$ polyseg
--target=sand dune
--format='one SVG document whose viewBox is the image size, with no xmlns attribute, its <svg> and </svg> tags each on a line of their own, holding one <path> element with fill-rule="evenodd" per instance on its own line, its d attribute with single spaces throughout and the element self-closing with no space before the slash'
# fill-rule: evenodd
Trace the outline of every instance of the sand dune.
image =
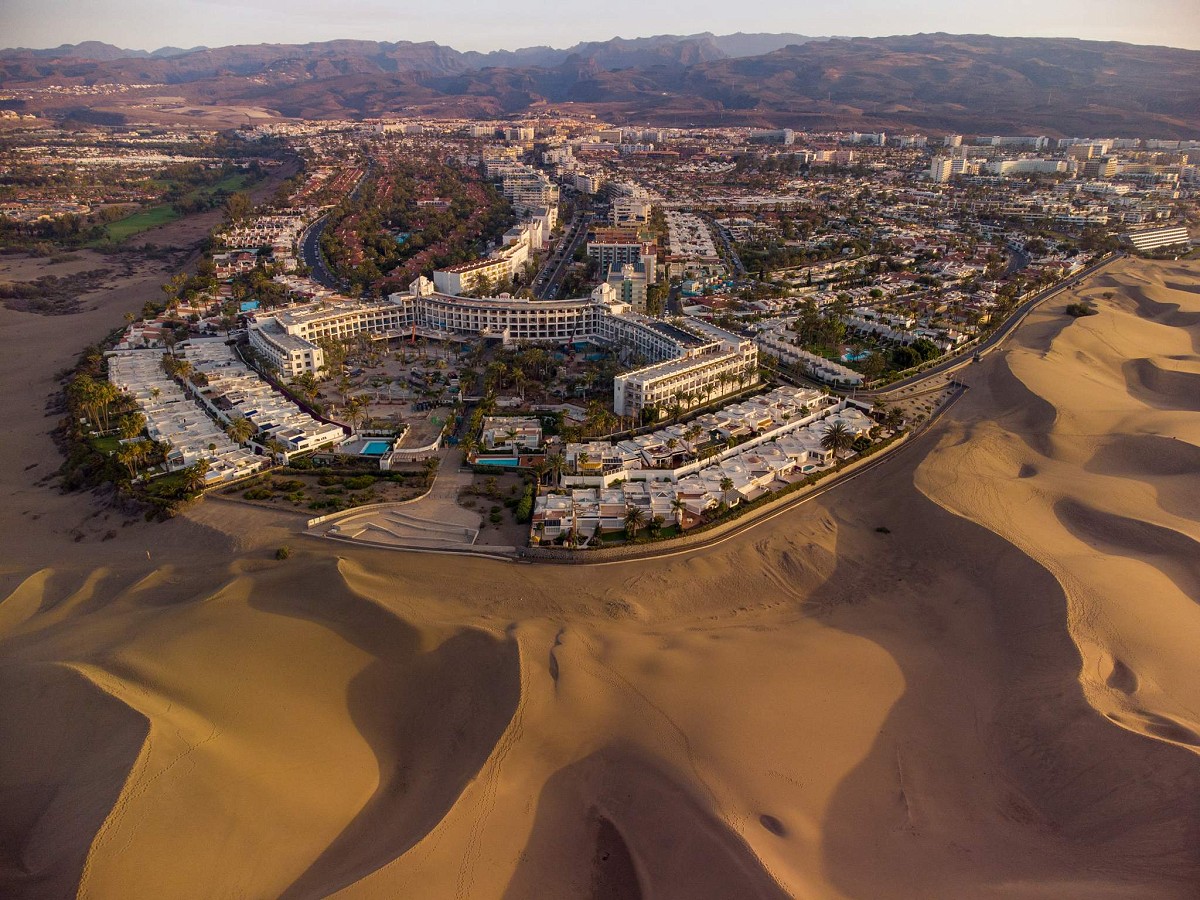
<svg viewBox="0 0 1200 900">
<path fill-rule="evenodd" d="M 293 520 L 233 504 L 207 503 L 166 526 L 127 525 L 111 540 L 74 536 L 48 515 L 81 517 L 78 502 L 8 476 L 21 501 L 4 512 L 22 553 L 5 557 L 0 579 L 0 894 L 21 897 L 263 897 L 580 898 L 1186 898 L 1200 881 L 1200 684 L 1197 677 L 1200 418 L 1188 396 L 1200 321 L 1200 295 L 1171 286 L 1200 280 L 1194 265 L 1127 262 L 1083 288 L 1101 314 L 1073 321 L 1053 306 L 1030 317 L 1010 349 L 967 371 L 973 388 L 935 431 L 849 484 L 716 548 L 660 560 L 581 568 L 530 566 L 336 545 L 288 533 Z M 282 563 L 272 553 L 285 540 L 296 552 Z"/>
</svg>

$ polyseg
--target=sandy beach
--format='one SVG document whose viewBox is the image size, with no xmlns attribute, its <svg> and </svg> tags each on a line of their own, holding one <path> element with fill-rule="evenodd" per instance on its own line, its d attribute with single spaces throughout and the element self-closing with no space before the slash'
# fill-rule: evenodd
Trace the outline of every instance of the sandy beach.
<svg viewBox="0 0 1200 900">
<path fill-rule="evenodd" d="M 1200 353 L 1200 264 L 1121 260 L 1078 290 L 1100 314 L 1072 320 L 1059 296 L 1032 314 L 1002 351 L 963 371 L 969 392 L 928 434 L 864 476 L 714 548 L 662 559 L 589 567 L 527 565 L 372 549 L 295 535 L 295 518 L 208 500 L 168 524 L 130 522 L 95 498 L 62 494 L 37 481 L 59 464 L 44 409 L 56 372 L 143 302 L 135 290 L 112 290 L 77 316 L 47 318 L 0 309 L 0 413 L 8 424 L 0 455 L 4 552 L 0 560 L 0 882 L 0 895 L 25 898 L 194 897 L 647 898 L 1192 898 L 1200 875 Z"/>
</svg>

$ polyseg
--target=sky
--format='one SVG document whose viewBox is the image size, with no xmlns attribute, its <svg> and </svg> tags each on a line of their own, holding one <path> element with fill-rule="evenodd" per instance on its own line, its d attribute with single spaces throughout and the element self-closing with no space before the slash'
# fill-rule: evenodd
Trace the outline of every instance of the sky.
<svg viewBox="0 0 1200 900">
<path fill-rule="evenodd" d="M 93 39 L 132 49 L 264 43 L 300 43 L 344 38 L 389 41 L 433 41 L 462 50 L 512 49 L 537 45 L 567 47 L 580 41 L 668 34 L 755 32 L 792 32 L 815 36 L 874 36 L 936 31 L 1021 36 L 1075 37 L 1200 49 L 1200 0 L 835 0 L 760 0 L 744 5 L 722 0 L 603 0 L 503 0 L 128 0 L 0 0 L 0 46 L 50 47 Z"/>
</svg>

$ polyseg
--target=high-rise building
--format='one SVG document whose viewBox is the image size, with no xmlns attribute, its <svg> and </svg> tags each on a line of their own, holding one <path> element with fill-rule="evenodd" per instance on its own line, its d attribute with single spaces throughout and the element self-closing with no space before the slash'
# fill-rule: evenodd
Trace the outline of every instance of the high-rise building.
<svg viewBox="0 0 1200 900">
<path fill-rule="evenodd" d="M 930 178 L 935 182 L 942 183 L 949 181 L 953 171 L 953 159 L 949 157 L 935 156 L 931 163 L 929 171 Z"/>
<path fill-rule="evenodd" d="M 1108 178 L 1114 176 L 1117 171 L 1117 157 L 1103 156 L 1098 158 L 1089 159 L 1084 162 L 1082 173 L 1084 178 Z"/>
</svg>

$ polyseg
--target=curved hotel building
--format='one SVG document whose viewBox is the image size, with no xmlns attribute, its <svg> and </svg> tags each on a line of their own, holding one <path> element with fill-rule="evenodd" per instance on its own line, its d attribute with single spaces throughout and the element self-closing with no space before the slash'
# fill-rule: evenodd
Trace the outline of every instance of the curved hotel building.
<svg viewBox="0 0 1200 900">
<path fill-rule="evenodd" d="M 721 397 L 757 381 L 757 350 L 753 342 L 697 319 L 685 319 L 674 323 L 638 315 L 622 304 L 612 302 L 613 290 L 603 284 L 588 298 L 542 301 L 506 297 L 475 299 L 436 292 L 428 279 L 418 278 L 407 291 L 376 302 L 309 303 L 257 316 L 248 331 L 253 348 L 288 378 L 324 368 L 324 355 L 318 343 L 322 339 L 351 337 L 363 332 L 398 339 L 413 334 L 436 340 L 473 340 L 482 337 L 509 343 L 562 344 L 584 342 L 619 348 L 623 357 L 649 363 L 614 378 L 614 408 L 619 415 L 636 416 L 648 405 L 665 409 L 677 394 L 706 399 Z"/>
</svg>

